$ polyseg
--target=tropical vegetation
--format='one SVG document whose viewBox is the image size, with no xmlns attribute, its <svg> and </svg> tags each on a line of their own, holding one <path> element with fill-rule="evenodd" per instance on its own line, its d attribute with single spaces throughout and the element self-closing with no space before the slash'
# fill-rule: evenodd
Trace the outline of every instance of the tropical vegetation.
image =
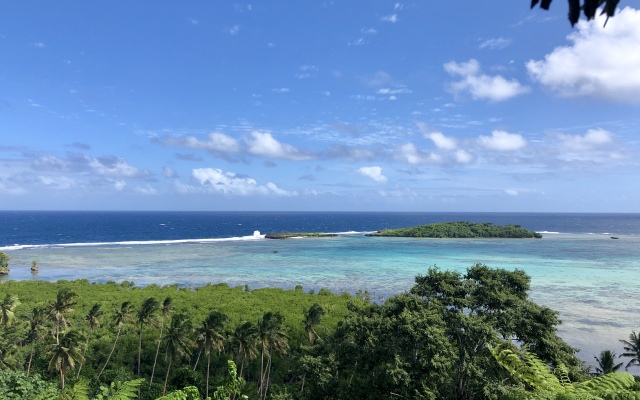
<svg viewBox="0 0 640 400">
<path fill-rule="evenodd" d="M 336 295 L 327 290 L 306 294 L 300 286 L 292 290 L 232 288 L 222 284 L 185 289 L 177 285 L 137 287 L 130 282 L 91 283 L 87 281 L 5 281 L 0 287 L 0 399 L 203 399 L 381 399 L 400 398 L 423 399 L 640 399 L 640 387 L 630 373 L 621 371 L 620 357 L 629 359 L 627 367 L 637 364 L 640 345 L 635 331 L 622 343 L 624 351 L 619 358 L 611 349 L 597 355 L 595 371 L 577 358 L 574 350 L 557 335 L 558 313 L 529 300 L 530 279 L 523 271 L 494 269 L 478 263 L 462 273 L 431 268 L 417 278 L 411 289 L 377 304 L 366 292 Z"/>
<path fill-rule="evenodd" d="M 474 223 L 463 221 L 458 222 L 448 222 L 427 224 L 413 227 L 383 230 L 368 234 L 367 236 L 417 237 L 430 238 L 542 238 L 541 234 L 536 232 L 530 231 L 518 225 L 494 225 L 488 222 L 484 223 Z"/>
</svg>

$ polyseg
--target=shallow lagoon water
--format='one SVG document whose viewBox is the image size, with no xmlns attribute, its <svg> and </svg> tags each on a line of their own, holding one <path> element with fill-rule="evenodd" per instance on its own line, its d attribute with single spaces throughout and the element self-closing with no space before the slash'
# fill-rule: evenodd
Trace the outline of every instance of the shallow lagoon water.
<svg viewBox="0 0 640 400">
<path fill-rule="evenodd" d="M 426 239 L 366 237 L 362 234 L 347 234 L 336 237 L 272 240 L 250 236 L 242 239 L 155 243 L 151 244 L 54 245 L 14 248 L 10 251 L 12 258 L 11 279 L 31 279 L 58 280 L 87 279 L 91 281 L 132 281 L 138 285 L 159 284 L 201 285 L 222 282 L 235 286 L 292 288 L 301 284 L 305 290 L 326 288 L 336 293 L 368 290 L 377 301 L 411 288 L 415 275 L 426 273 L 430 266 L 461 271 L 476 263 L 512 270 L 517 268 L 526 271 L 531 277 L 531 299 L 559 311 L 563 323 L 560 327 L 559 334 L 573 346 L 582 349 L 578 356 L 592 364 L 594 355 L 605 349 L 623 352 L 618 339 L 626 339 L 631 331 L 640 329 L 640 308 L 637 304 L 640 292 L 640 235 L 621 235 L 617 241 L 604 234 L 545 234 L 544 239 Z M 32 277 L 29 267 L 33 259 L 39 260 L 40 273 Z"/>
</svg>

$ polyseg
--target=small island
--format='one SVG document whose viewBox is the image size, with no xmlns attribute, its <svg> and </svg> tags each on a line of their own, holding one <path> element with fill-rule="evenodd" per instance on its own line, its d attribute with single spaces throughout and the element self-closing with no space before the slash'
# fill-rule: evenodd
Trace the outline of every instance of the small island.
<svg viewBox="0 0 640 400">
<path fill-rule="evenodd" d="M 269 233 L 265 235 L 265 239 L 285 239 L 292 238 L 313 237 L 334 237 L 338 235 L 334 234 L 328 233 L 304 232 L 300 233 L 292 232 L 279 232 L 275 233 Z"/>
<path fill-rule="evenodd" d="M 474 223 L 463 221 L 458 222 L 449 222 L 428 224 L 406 228 L 380 230 L 374 233 L 367 234 L 367 236 L 411 237 L 434 238 L 542 238 L 541 234 L 536 232 L 530 231 L 518 225 L 507 225 L 499 226 L 488 222 L 484 223 Z"/>
</svg>

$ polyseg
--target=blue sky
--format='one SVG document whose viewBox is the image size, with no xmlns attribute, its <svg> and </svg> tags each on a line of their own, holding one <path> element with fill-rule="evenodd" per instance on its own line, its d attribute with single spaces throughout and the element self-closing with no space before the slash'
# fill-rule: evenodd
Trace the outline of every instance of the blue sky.
<svg viewBox="0 0 640 400">
<path fill-rule="evenodd" d="M 571 28 L 565 3 L 552 4 L 551 11 L 529 10 L 527 1 L 488 1 L 463 3 L 359 1 L 153 2 L 28 1 L 0 3 L 0 209 L 193 210 L 250 210 L 640 212 L 640 12 L 629 3 L 603 28 L 603 18 Z"/>
</svg>

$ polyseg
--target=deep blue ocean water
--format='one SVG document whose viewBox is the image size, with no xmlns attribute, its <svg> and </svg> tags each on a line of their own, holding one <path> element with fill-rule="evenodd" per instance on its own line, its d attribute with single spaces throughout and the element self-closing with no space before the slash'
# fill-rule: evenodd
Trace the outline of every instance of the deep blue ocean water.
<svg viewBox="0 0 640 400">
<path fill-rule="evenodd" d="M 491 222 L 498 225 L 509 224 L 519 224 L 528 229 L 536 231 L 570 233 L 609 233 L 617 235 L 640 235 L 640 214 L 591 214 L 463 213 L 436 213 L 308 212 L 94 212 L 0 211 L 0 247 L 15 245 L 137 241 L 147 241 L 238 237 L 250 235 L 256 229 L 264 233 L 284 231 L 341 232 L 354 231 L 359 232 L 402 227 L 437 222 L 454 221 Z"/>
<path fill-rule="evenodd" d="M 462 272 L 474 263 L 484 263 L 491 267 L 523 270 L 531 276 L 531 299 L 559 311 L 563 323 L 558 331 L 571 344 L 580 349 L 583 360 L 593 362 L 593 355 L 607 348 L 621 353 L 618 339 L 626 339 L 631 331 L 640 329 L 640 230 L 640 214 L 536 214 L 514 213 L 415 213 L 231 212 L 52 212 L 0 211 L 0 250 L 11 255 L 11 273 L 6 279 L 33 280 L 86 279 L 99 282 L 128 280 L 140 285 L 177 283 L 182 286 L 224 282 L 232 286 L 292 288 L 301 284 L 305 290 L 326 288 L 336 293 L 368 290 L 378 301 L 411 288 L 414 277 L 433 265 Z M 543 233 L 543 239 L 426 239 L 365 237 L 364 232 L 444 221 L 490 222 L 498 225 L 515 224 Z M 337 237 L 278 240 L 263 239 L 264 233 L 280 231 L 341 233 Z M 38 260 L 40 271 L 34 277 L 29 268 L 33 259 Z"/>
</svg>

